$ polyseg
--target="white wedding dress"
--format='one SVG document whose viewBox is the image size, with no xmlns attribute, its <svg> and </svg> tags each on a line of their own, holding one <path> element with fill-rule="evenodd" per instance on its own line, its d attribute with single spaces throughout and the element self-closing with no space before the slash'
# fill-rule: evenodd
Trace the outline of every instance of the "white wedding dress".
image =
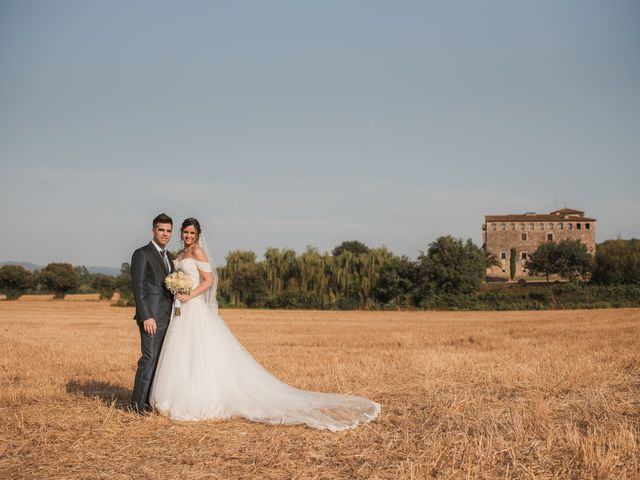
<svg viewBox="0 0 640 480">
<path fill-rule="evenodd" d="M 199 420 L 219 418 L 242 417 L 254 421 L 272 424 L 305 424 L 311 427 L 335 431 L 347 429 L 375 419 L 380 413 L 380 404 L 359 396 L 313 392 L 296 389 L 280 381 L 262 367 L 237 340 L 218 313 L 215 298 L 216 281 L 213 282 L 213 304 L 206 303 L 200 295 L 182 304 L 181 315 L 172 318 L 163 344 L 150 394 L 150 404 L 162 414 L 177 420 Z M 192 279 L 194 289 L 200 282 L 199 271 L 212 272 L 209 262 L 200 262 L 192 258 L 184 258 L 176 265 Z"/>
</svg>

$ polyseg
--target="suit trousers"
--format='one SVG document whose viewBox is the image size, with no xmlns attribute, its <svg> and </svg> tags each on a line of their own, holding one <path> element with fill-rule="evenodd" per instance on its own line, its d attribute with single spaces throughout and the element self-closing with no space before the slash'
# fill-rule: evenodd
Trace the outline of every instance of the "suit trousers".
<svg viewBox="0 0 640 480">
<path fill-rule="evenodd" d="M 149 397 L 151 386 L 159 358 L 161 348 L 168 328 L 168 324 L 157 324 L 157 330 L 155 335 L 150 335 L 145 332 L 143 327 L 140 323 L 139 327 L 141 338 L 141 356 L 138 362 L 137 371 L 135 377 L 134 386 L 131 403 L 136 408 L 141 409 L 146 406 L 149 407 Z"/>
</svg>

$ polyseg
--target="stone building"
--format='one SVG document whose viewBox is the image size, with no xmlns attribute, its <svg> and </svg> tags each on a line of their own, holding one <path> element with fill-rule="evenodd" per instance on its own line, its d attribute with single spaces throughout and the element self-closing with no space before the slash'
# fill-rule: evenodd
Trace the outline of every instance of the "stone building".
<svg viewBox="0 0 640 480">
<path fill-rule="evenodd" d="M 596 219 L 584 217 L 584 212 L 565 208 L 545 214 L 538 214 L 530 212 L 524 214 L 496 215 L 485 216 L 485 222 L 482 227 L 483 233 L 483 240 L 485 251 L 493 254 L 501 263 L 500 267 L 492 267 L 487 270 L 487 277 L 510 279 L 510 259 L 513 250 L 516 257 L 514 278 L 522 277 L 527 275 L 524 265 L 528 258 L 542 243 L 550 241 L 560 241 L 566 239 L 578 239 L 585 243 L 589 252 L 595 255 L 595 235 Z"/>
</svg>

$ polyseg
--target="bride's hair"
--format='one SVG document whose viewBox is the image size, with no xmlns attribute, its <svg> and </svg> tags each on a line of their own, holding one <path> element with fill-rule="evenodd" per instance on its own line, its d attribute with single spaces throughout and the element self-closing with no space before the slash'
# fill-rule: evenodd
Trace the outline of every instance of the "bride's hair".
<svg viewBox="0 0 640 480">
<path fill-rule="evenodd" d="M 181 228 L 182 232 L 186 227 L 191 226 L 193 226 L 196 230 L 197 234 L 200 235 L 201 233 L 201 229 L 199 221 L 195 218 L 188 218 L 183 221 Z"/>
</svg>

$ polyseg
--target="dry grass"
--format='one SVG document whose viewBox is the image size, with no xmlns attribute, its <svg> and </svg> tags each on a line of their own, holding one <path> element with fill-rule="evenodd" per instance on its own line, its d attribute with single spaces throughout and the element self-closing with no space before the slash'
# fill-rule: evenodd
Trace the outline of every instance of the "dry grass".
<svg viewBox="0 0 640 480">
<path fill-rule="evenodd" d="M 226 310 L 221 313 L 242 343 L 270 370 L 287 382 L 306 389 L 362 394 L 382 403 L 382 415 L 375 423 L 337 434 L 303 427 L 268 426 L 241 420 L 174 423 L 158 416 L 134 417 L 119 407 L 129 400 L 139 345 L 131 309 L 113 308 L 106 302 L 0 302 L 0 478 L 411 478 L 640 478 L 640 310 L 451 313 L 447 312 L 343 312 Z"/>
</svg>

